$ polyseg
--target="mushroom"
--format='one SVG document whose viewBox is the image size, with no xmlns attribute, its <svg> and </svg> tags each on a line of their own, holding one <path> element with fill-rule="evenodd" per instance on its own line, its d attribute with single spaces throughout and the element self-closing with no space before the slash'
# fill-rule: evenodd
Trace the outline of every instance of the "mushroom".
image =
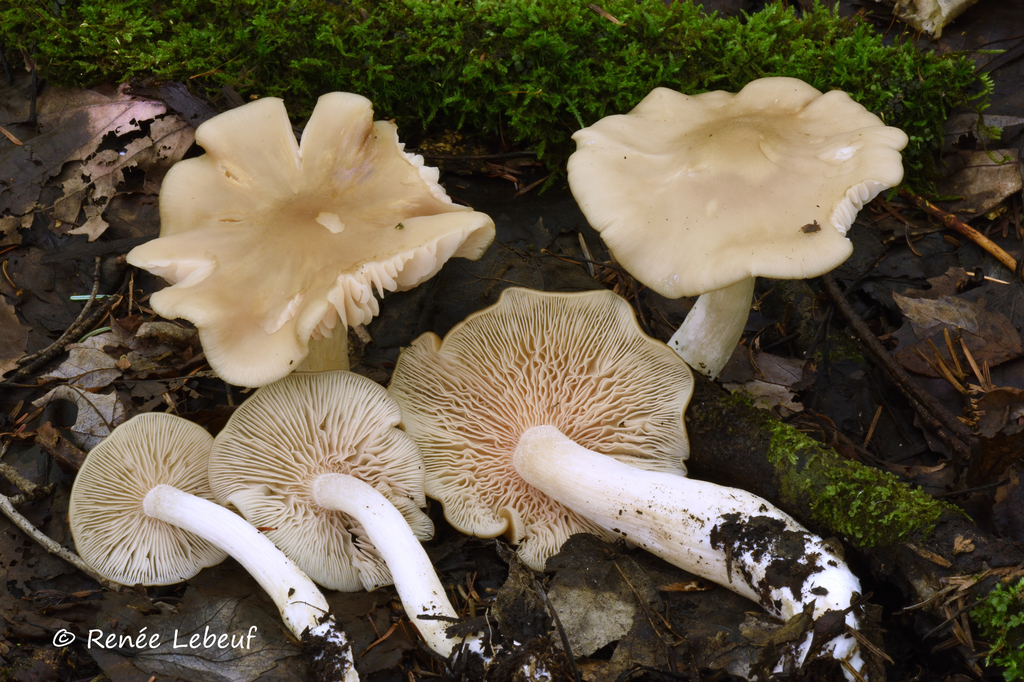
<svg viewBox="0 0 1024 682">
<path fill-rule="evenodd" d="M 408 289 L 435 275 L 449 257 L 478 258 L 494 238 L 494 224 L 487 215 L 453 203 L 438 182 L 438 169 L 424 166 L 421 156 L 405 153 L 393 122 L 373 121 L 371 102 L 352 93 L 332 93 L 321 96 L 297 144 L 282 101 L 273 97 L 258 100 L 205 121 L 195 133 L 207 154 L 175 164 L 164 179 L 160 195 L 161 236 L 130 251 L 128 262 L 159 275 L 173 285 L 151 296 L 152 309 L 167 318 L 184 317 L 197 326 L 207 360 L 224 380 L 238 385 L 260 386 L 290 373 L 309 355 L 305 370 L 348 369 L 347 327 L 367 322 L 380 311 L 373 293 Z"/>
<path fill-rule="evenodd" d="M 746 492 L 686 478 L 683 461 L 689 455 L 683 413 L 692 393 L 692 375 L 684 362 L 667 345 L 643 335 L 627 302 L 609 291 L 561 294 L 507 288 L 496 305 L 471 315 L 441 339 L 429 332 L 401 353 L 388 390 L 402 409 L 403 424 L 424 454 L 427 495 L 441 501 L 448 521 L 463 532 L 484 537 L 506 535 L 529 566 L 539 571 L 572 533 L 591 532 L 606 538 L 623 538 L 688 571 L 707 578 L 757 602 L 785 620 L 811 606 L 815 619 L 830 610 L 848 610 L 860 584 L 833 549 L 765 500 Z M 843 634 L 824 647 L 859 670 L 863 665 L 855 639 Z M 811 644 L 809 634 L 795 655 L 803 657 Z M 856 628 L 857 618 L 850 612 L 845 621 Z"/>
<path fill-rule="evenodd" d="M 422 458 L 415 443 L 398 428 L 401 413 L 382 386 L 346 370 L 292 375 L 259 389 L 237 409 L 215 440 L 210 462 L 210 482 L 219 501 L 236 507 L 253 525 L 270 528 L 266 535 L 319 584 L 342 591 L 370 590 L 393 581 L 404 608 L 430 648 L 447 658 L 458 641 L 449 638 L 445 628 L 459 619 L 418 539 L 430 539 L 434 526 L 420 508 L 425 505 Z"/>
<path fill-rule="evenodd" d="M 842 91 L 823 93 L 796 78 L 773 77 L 752 81 L 736 94 L 718 91 L 692 96 L 657 87 L 628 114 L 606 117 L 572 135 L 578 144 L 568 163 L 569 186 L 589 223 L 600 233 L 613 256 L 638 280 L 665 297 L 701 296 L 669 343 L 695 369 L 713 378 L 720 373 L 740 338 L 749 312 L 756 277 L 804 278 L 822 275 L 842 263 L 853 251 L 846 234 L 861 207 L 883 190 L 901 182 L 903 172 L 900 153 L 909 139 L 900 129 L 889 127 Z"/>
<path fill-rule="evenodd" d="M 288 629 L 299 639 L 309 638 L 321 653 L 313 666 L 330 672 L 330 679 L 358 682 L 346 634 L 336 627 L 329 613 L 329 605 L 314 583 L 260 532 L 237 515 L 214 502 L 207 475 L 207 465 L 213 439 L 201 426 L 167 413 L 140 414 L 118 426 L 89 453 L 74 482 L 69 504 L 69 522 L 77 549 L 85 561 L 108 580 L 127 585 L 163 585 L 181 582 L 232 555 L 253 577 L 275 602 Z"/>
</svg>

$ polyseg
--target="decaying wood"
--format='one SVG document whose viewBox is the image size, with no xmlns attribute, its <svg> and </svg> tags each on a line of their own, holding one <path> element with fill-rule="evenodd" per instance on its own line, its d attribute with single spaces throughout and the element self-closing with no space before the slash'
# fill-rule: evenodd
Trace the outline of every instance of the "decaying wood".
<svg viewBox="0 0 1024 682">
<path fill-rule="evenodd" d="M 804 439 L 805 446 L 788 452 L 789 458 L 769 458 L 773 441 L 782 426 L 766 412 L 732 396 L 721 387 L 701 377 L 696 377 L 696 390 L 686 417 L 692 451 L 688 463 L 691 476 L 749 490 L 779 506 L 816 532 L 826 536 L 838 536 L 860 553 L 877 578 L 899 586 L 911 605 L 931 600 L 937 613 L 941 613 L 943 591 L 960 577 L 1013 568 L 1024 562 L 1024 547 L 982 531 L 953 506 L 935 501 L 938 521 L 899 537 L 878 537 L 875 542 L 852 542 L 836 528 L 822 524 L 822 515 L 814 513 L 815 504 L 828 494 L 830 509 L 854 508 L 854 501 L 821 489 L 809 494 L 792 494 L 792 486 L 782 484 L 795 478 L 815 482 L 822 467 L 836 467 L 854 477 L 862 464 L 846 459 L 829 447 Z M 861 499 L 873 499 L 884 508 L 887 503 L 881 488 L 862 487 L 856 494 Z M 981 599 L 994 587 L 997 577 L 971 585 L 973 598 Z"/>
</svg>

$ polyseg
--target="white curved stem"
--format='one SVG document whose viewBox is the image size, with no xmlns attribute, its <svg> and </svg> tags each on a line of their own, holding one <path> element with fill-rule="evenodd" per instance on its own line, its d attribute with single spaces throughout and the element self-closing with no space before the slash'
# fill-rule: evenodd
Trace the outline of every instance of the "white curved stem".
<svg viewBox="0 0 1024 682">
<path fill-rule="evenodd" d="M 275 602 L 287 627 L 299 640 L 307 628 L 316 628 L 322 616 L 329 612 L 329 605 L 314 583 L 264 535 L 238 515 L 213 502 L 181 491 L 171 486 L 162 484 L 154 487 L 144 498 L 143 509 L 147 515 L 184 529 L 200 537 L 229 554 L 246 569 Z"/>
<path fill-rule="evenodd" d="M 755 278 L 751 277 L 725 288 L 703 294 L 698 299 L 680 327 L 670 339 L 668 345 L 680 355 L 691 368 L 714 379 L 719 375 L 740 340 L 748 318 L 754 292 Z"/>
<path fill-rule="evenodd" d="M 762 605 L 767 610 L 785 620 L 803 611 L 805 605 L 813 603 L 814 619 L 829 611 L 849 608 L 854 592 L 860 592 L 860 583 L 831 548 L 769 502 L 745 491 L 665 473 L 644 471 L 579 446 L 553 426 L 538 426 L 523 432 L 513 458 L 514 468 L 527 483 L 597 524 L 685 570 L 718 583 Z M 864 665 L 856 640 L 843 634 L 824 648 L 861 671 Z M 733 531 L 742 532 L 745 523 L 770 530 L 771 538 L 738 538 Z M 806 575 L 797 591 L 778 580 L 780 569 L 789 576 Z M 777 552 L 784 536 L 786 547 L 802 547 L 802 555 L 780 556 Z M 856 629 L 856 617 L 850 612 L 845 621 Z M 810 645 L 809 637 L 802 644 L 801 660 Z"/>
<path fill-rule="evenodd" d="M 322 474 L 313 481 L 312 491 L 316 504 L 326 509 L 342 511 L 357 520 L 390 570 L 395 588 L 406 612 L 430 648 L 446 658 L 462 639 L 450 639 L 444 630 L 459 616 L 447 598 L 443 587 L 425 551 L 401 514 L 394 505 L 367 483 L 345 474 Z"/>
</svg>

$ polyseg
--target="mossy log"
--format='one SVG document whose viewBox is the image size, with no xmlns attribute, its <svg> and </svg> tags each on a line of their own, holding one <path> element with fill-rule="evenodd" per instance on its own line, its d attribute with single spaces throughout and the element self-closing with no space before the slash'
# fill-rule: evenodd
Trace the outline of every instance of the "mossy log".
<svg viewBox="0 0 1024 682">
<path fill-rule="evenodd" d="M 877 578 L 897 585 L 911 603 L 925 602 L 946 586 L 945 578 L 983 573 L 986 569 L 1015 566 L 1024 562 L 1024 549 L 1019 544 L 1000 539 L 978 528 L 959 508 L 933 498 L 899 480 L 895 475 L 844 458 L 827 446 L 772 418 L 769 414 L 707 380 L 697 376 L 694 396 L 686 416 L 692 446 L 688 464 L 691 476 L 746 489 L 769 500 L 824 536 L 837 536 L 863 555 Z M 992 580 L 979 584 L 975 597 L 984 597 L 992 585 Z"/>
</svg>

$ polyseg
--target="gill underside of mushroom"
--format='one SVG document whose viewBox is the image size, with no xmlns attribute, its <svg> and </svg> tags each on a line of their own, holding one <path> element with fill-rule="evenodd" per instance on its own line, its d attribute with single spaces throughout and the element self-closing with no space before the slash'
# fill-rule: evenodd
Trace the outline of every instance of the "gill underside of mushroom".
<svg viewBox="0 0 1024 682">
<path fill-rule="evenodd" d="M 680 327 L 669 340 L 668 345 L 680 355 L 692 369 L 714 379 L 719 375 L 740 340 L 748 318 L 754 292 L 755 278 L 751 277 L 724 288 L 700 295 Z"/>
<path fill-rule="evenodd" d="M 240 563 L 267 593 L 277 606 L 288 629 L 297 639 L 302 639 L 305 632 L 317 633 L 335 644 L 333 665 L 335 676 L 331 678 L 340 682 L 358 682 L 359 678 L 355 669 L 348 638 L 329 615 L 329 605 L 315 584 L 262 533 L 236 514 L 213 502 L 188 494 L 168 485 L 157 485 L 144 497 L 143 510 L 149 516 L 184 529 L 200 537 L 229 554 Z"/>
<path fill-rule="evenodd" d="M 389 569 L 395 587 L 410 620 L 420 632 L 429 647 L 446 659 L 461 640 L 449 638 L 445 629 L 458 620 L 458 615 L 446 596 L 445 591 L 426 553 L 403 516 L 394 505 L 370 485 L 354 477 L 343 474 L 322 474 L 315 479 L 311 487 L 315 503 L 322 508 L 340 511 L 350 516 L 360 524 Z"/>
<path fill-rule="evenodd" d="M 840 557 L 827 544 L 770 503 L 746 491 L 669 474 L 641 470 L 578 445 L 553 426 L 538 426 L 523 432 L 512 461 L 517 472 L 528 483 L 560 503 L 628 541 L 691 573 L 708 579 L 758 603 L 775 616 L 787 621 L 810 605 L 815 619 L 830 611 L 848 610 L 861 586 Z M 856 640 L 845 633 L 827 643 L 822 650 L 863 675 L 864 663 Z M 801 663 L 810 648 L 811 636 L 808 632 L 793 655 Z M 844 619 L 851 628 L 858 627 L 857 617 L 849 611 Z"/>
</svg>

